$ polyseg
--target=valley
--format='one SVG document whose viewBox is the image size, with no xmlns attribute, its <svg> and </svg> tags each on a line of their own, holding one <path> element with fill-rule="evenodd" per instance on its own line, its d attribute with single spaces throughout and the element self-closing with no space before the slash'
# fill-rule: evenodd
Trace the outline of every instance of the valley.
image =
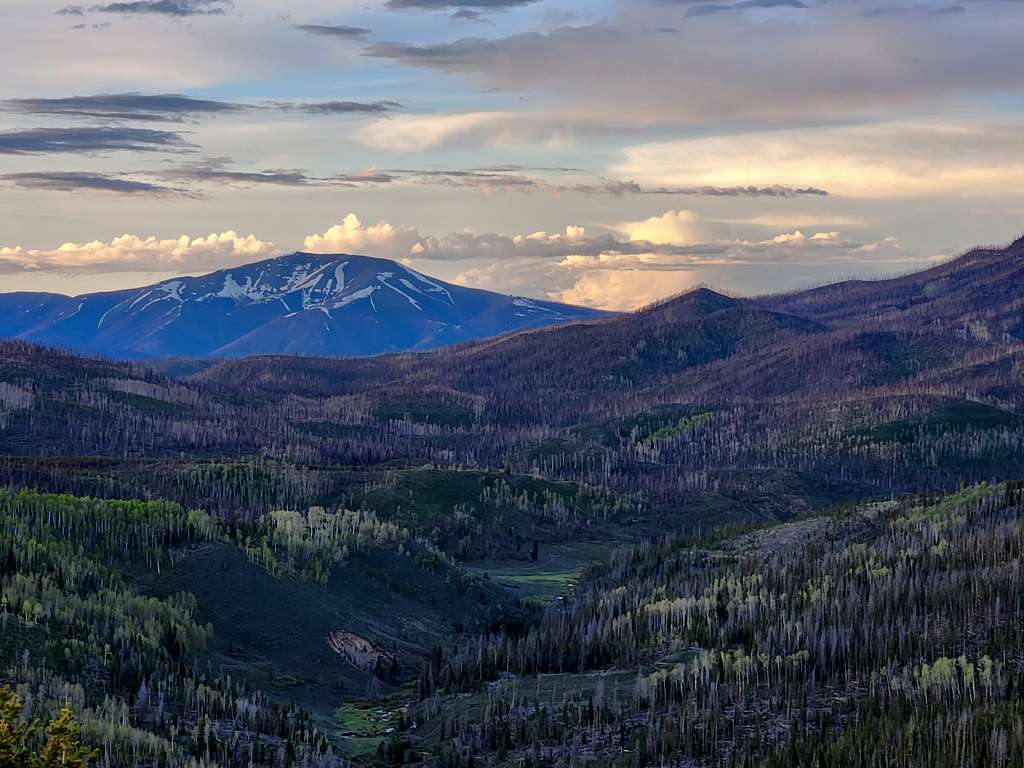
<svg viewBox="0 0 1024 768">
<path fill-rule="evenodd" d="M 892 280 L 855 281 L 782 296 L 738 298 L 699 288 L 633 314 L 581 317 L 568 312 L 546 328 L 532 314 L 521 325 L 446 337 L 447 345 L 405 341 L 369 351 L 343 345 L 364 335 L 356 323 L 307 357 L 271 341 L 197 351 L 144 346 L 101 357 L 39 332 L 0 342 L 0 684 L 14 689 L 33 717 L 50 717 L 68 702 L 105 766 L 431 766 L 437 768 L 575 766 L 747 767 L 1021 765 L 1022 581 L 1024 445 L 1024 239 Z M 237 269 L 232 279 L 260 312 L 265 295 Z M 194 290 L 199 300 L 227 279 L 219 273 Z M 380 286 L 376 298 L 410 303 Z M 310 338 L 288 325 L 281 338 Z M 336 270 L 338 257 L 311 257 Z"/>
</svg>

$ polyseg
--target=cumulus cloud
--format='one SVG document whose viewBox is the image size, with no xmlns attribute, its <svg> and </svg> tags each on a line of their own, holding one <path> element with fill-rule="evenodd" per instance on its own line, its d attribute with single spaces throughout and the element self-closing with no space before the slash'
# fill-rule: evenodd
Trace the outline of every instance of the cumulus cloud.
<svg viewBox="0 0 1024 768">
<path fill-rule="evenodd" d="M 0 273 L 14 273 L 26 271 L 85 272 L 145 272 L 173 270 L 196 270 L 211 269 L 243 263 L 268 257 L 275 252 L 274 245 L 250 235 L 243 237 L 230 230 L 201 237 L 191 237 L 184 235 L 174 239 L 164 239 L 125 234 L 106 242 L 96 241 L 80 243 L 67 242 L 51 250 L 26 249 L 19 246 L 0 248 Z"/>
<path fill-rule="evenodd" d="M 708 237 L 707 229 L 700 221 L 696 213 L 692 211 L 679 210 L 665 212 L 661 216 L 651 217 L 643 221 L 629 223 L 620 225 L 619 230 L 624 232 L 632 241 L 644 241 L 657 244 L 688 245 L 706 241 Z"/>
<path fill-rule="evenodd" d="M 312 253 L 344 253 L 395 258 L 407 257 L 421 239 L 417 231 L 409 227 L 396 227 L 386 222 L 381 222 L 375 225 L 365 226 L 354 213 L 348 213 L 339 224 L 335 224 L 323 233 L 309 235 L 304 239 L 303 250 Z"/>
<path fill-rule="evenodd" d="M 562 290 L 552 292 L 549 297 L 560 302 L 617 311 L 630 311 L 691 288 L 701 282 L 700 273 L 694 271 L 676 272 L 659 275 L 657 282 L 652 280 L 649 272 L 631 270 L 595 270 L 577 278 L 572 285 Z"/>
<path fill-rule="evenodd" d="M 518 234 L 455 232 L 437 236 L 421 234 L 416 228 L 383 221 L 366 225 L 353 212 L 323 232 L 305 237 L 302 250 L 313 253 L 349 253 L 391 258 L 466 285 L 611 309 L 631 309 L 700 282 L 714 282 L 736 288 L 742 286 L 744 275 L 756 291 L 763 290 L 765 273 L 783 271 L 788 275 L 804 275 L 808 269 L 828 268 L 843 275 L 858 271 L 902 271 L 922 263 L 891 237 L 865 242 L 851 239 L 834 230 L 787 230 L 759 240 L 701 238 L 702 222 L 687 211 L 667 211 L 663 215 L 619 226 L 621 231 L 593 231 L 571 224 L 556 232 L 536 231 Z M 164 239 L 126 234 L 108 241 L 70 242 L 48 251 L 13 246 L 0 249 L 0 274 L 48 273 L 77 274 L 150 273 L 168 274 L 209 270 L 258 260 L 280 252 L 271 242 L 230 230 L 205 236 Z"/>
</svg>

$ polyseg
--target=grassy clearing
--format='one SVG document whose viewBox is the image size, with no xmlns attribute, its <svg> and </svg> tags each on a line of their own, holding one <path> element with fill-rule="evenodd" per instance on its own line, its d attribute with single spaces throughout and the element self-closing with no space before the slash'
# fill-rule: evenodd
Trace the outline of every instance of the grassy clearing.
<svg viewBox="0 0 1024 768">
<path fill-rule="evenodd" d="M 607 559 L 613 547 L 606 544 L 576 542 L 578 543 L 540 546 L 538 561 L 508 560 L 493 560 L 485 561 L 469 569 L 472 573 L 508 590 L 525 600 L 542 604 L 550 603 L 569 593 L 587 567 Z"/>
<path fill-rule="evenodd" d="M 569 593 L 584 570 L 580 567 L 572 570 L 551 572 L 490 574 L 491 579 L 496 583 L 502 586 L 513 590 L 525 600 L 540 603 L 549 603 Z"/>
<path fill-rule="evenodd" d="M 360 700 L 348 702 L 334 710 L 333 719 L 339 736 L 343 737 L 347 755 L 352 758 L 376 753 L 378 745 L 401 727 L 409 701 L 408 695 L 403 693 L 375 701 Z"/>
</svg>

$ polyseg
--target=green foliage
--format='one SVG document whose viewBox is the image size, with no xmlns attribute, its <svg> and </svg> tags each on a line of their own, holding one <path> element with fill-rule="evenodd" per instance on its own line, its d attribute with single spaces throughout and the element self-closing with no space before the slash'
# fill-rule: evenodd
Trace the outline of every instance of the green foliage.
<svg viewBox="0 0 1024 768">
<path fill-rule="evenodd" d="M 900 504 L 876 505 L 740 535 L 669 539 L 615 556 L 609 565 L 586 573 L 565 605 L 552 608 L 527 627 L 510 627 L 433 657 L 424 670 L 421 687 L 425 700 L 415 713 L 443 735 L 431 745 L 440 762 L 463 760 L 465 744 L 494 756 L 497 764 L 561 765 L 579 759 L 598 765 L 650 764 L 709 766 L 906 766 L 1015 765 L 1024 724 L 1018 694 L 1024 687 L 1024 618 L 1019 597 L 1024 588 L 1024 485 L 969 487 L 944 499 L 911 498 Z M 533 698 L 544 676 L 605 672 L 636 669 L 631 689 L 611 697 L 566 681 L 560 695 Z M 478 696 L 478 706 L 450 715 L 465 695 Z"/>
<path fill-rule="evenodd" d="M 55 719 L 48 724 L 42 737 L 38 735 L 39 726 L 36 721 L 26 722 L 22 716 L 22 705 L 16 693 L 7 687 L 0 687 L 0 766 L 7 768 L 87 768 L 99 758 L 99 750 L 87 748 L 81 739 L 79 726 L 70 708 L 66 706 L 62 707 Z"/>
<path fill-rule="evenodd" d="M 172 563 L 180 548 L 219 539 L 223 532 L 207 514 L 164 502 L 122 502 L 37 493 L 0 491 L 0 678 L 12 682 L 36 715 L 52 713 L 52 722 L 29 757 L 28 767 L 87 766 L 98 747 L 106 767 L 149 765 L 189 768 L 210 764 L 282 767 L 300 758 L 314 765 L 331 766 L 335 761 L 325 741 L 300 710 L 271 704 L 265 695 L 198 666 L 198 655 L 211 639 L 212 627 L 201 623 L 195 597 L 182 593 L 160 599 L 137 592 L 130 574 L 142 570 L 158 575 Z M 7 724 L 0 731 L 0 748 L 19 755 L 23 738 L 32 743 L 34 730 L 16 726 L 22 709 L 10 693 L 0 703 Z"/>
</svg>

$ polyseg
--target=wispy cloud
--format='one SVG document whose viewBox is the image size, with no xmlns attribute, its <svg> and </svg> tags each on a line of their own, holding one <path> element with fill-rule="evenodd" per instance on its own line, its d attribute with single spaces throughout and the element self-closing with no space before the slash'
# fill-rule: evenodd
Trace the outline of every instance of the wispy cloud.
<svg viewBox="0 0 1024 768">
<path fill-rule="evenodd" d="M 115 151 L 152 151 L 170 149 L 183 150 L 191 147 L 180 134 L 167 131 L 137 128 L 105 127 L 77 128 L 40 128 L 0 132 L 0 154 L 16 155 L 58 153 L 99 153 Z"/>
<path fill-rule="evenodd" d="M 466 8 L 479 11 L 496 10 L 503 10 L 514 7 L 526 6 L 539 0 L 387 0 L 385 7 L 394 10 L 416 9 L 423 10 L 442 10 Z"/>
<path fill-rule="evenodd" d="M 370 34 L 371 30 L 363 27 L 343 25 L 305 24 L 295 25 L 296 29 L 312 34 L 329 37 L 345 39 L 360 39 Z"/>
<path fill-rule="evenodd" d="M 246 104 L 206 99 L 199 99 L 180 94 L 115 93 L 57 98 L 16 98 L 0 102 L 0 106 L 6 111 L 28 114 L 109 120 L 181 122 L 185 119 L 270 110 L 297 112 L 313 115 L 334 115 L 361 114 L 378 115 L 400 109 L 402 104 L 388 100 L 369 101 L 337 100 L 314 102 L 277 102 Z"/>
<path fill-rule="evenodd" d="M 82 172 L 25 172 L 0 175 L 0 180 L 25 189 L 67 192 L 99 192 L 132 196 L 151 196 L 160 197 L 193 196 L 190 192 L 146 181 L 125 178 L 113 175 Z"/>
<path fill-rule="evenodd" d="M 386 172 L 397 178 L 418 184 L 477 189 L 487 192 L 544 192 L 554 194 L 567 193 L 623 195 L 671 195 L 705 197 L 765 197 L 784 198 L 804 196 L 826 197 L 829 193 L 825 190 L 814 186 L 796 187 L 776 184 L 716 186 L 707 184 L 697 185 L 642 185 L 634 181 L 614 178 L 600 178 L 588 181 L 573 181 L 524 174 L 520 166 L 486 167 L 461 170 L 430 169 L 426 170 L 402 169 L 390 169 Z M 576 171 L 576 169 L 545 169 L 557 171 Z"/>
<path fill-rule="evenodd" d="M 242 111 L 243 106 L 222 101 L 192 98 L 181 94 L 114 93 L 58 98 L 17 98 L 4 101 L 2 106 L 6 110 L 29 114 L 150 121 L 175 121 L 187 116 L 220 114 Z"/>
<path fill-rule="evenodd" d="M 206 162 L 180 166 L 159 172 L 158 176 L 163 180 L 199 184 L 216 184 L 243 187 L 276 186 L 291 187 L 306 187 L 355 186 L 390 183 L 396 178 L 393 174 L 381 172 L 374 169 L 320 177 L 311 175 L 300 169 L 266 169 L 259 171 L 238 170 L 231 168 L 227 160 L 218 158 Z"/>
<path fill-rule="evenodd" d="M 84 16 L 87 12 L 108 13 L 126 15 L 158 15 L 174 17 L 182 17 L 222 15 L 234 6 L 231 0 L 135 0 L 127 2 L 115 2 L 90 6 L 68 5 L 56 12 L 61 15 Z"/>
<path fill-rule="evenodd" d="M 380 114 L 394 111 L 403 107 L 399 102 L 387 100 L 367 102 L 340 100 L 334 101 L 312 102 L 283 102 L 276 104 L 279 109 L 317 115 L 376 114 Z"/>
</svg>

